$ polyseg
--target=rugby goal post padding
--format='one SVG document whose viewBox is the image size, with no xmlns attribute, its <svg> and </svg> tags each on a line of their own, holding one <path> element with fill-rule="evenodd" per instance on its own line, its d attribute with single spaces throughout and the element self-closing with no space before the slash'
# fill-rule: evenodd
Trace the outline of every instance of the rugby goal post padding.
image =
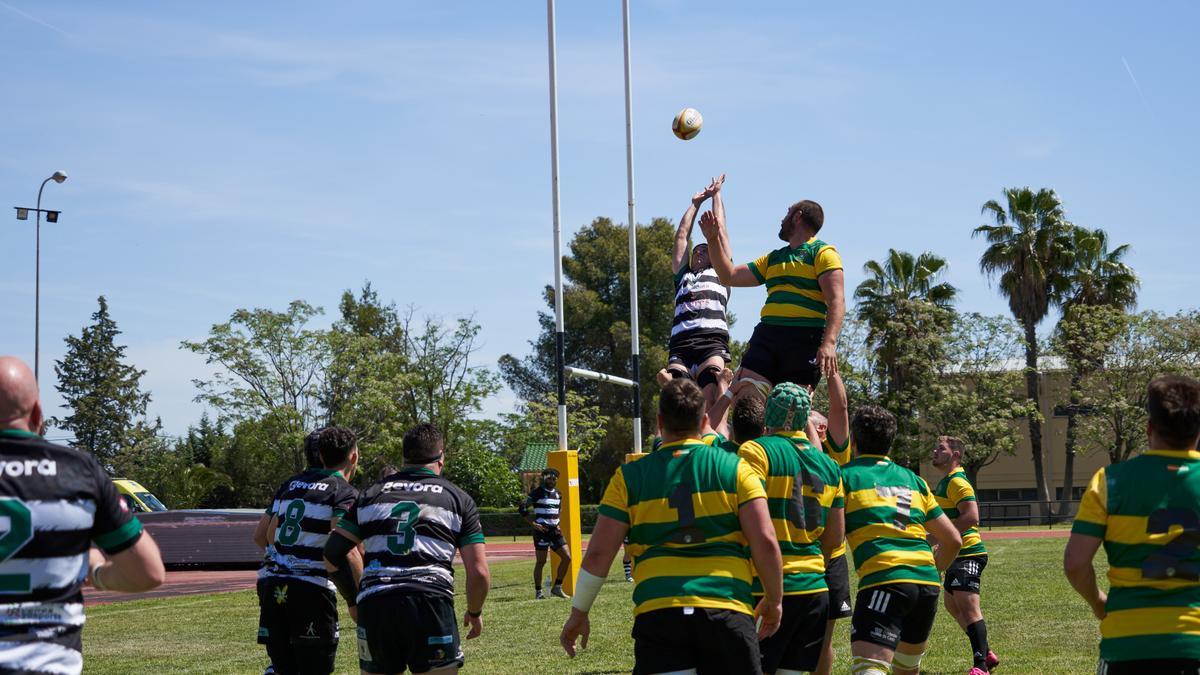
<svg viewBox="0 0 1200 675">
<path fill-rule="evenodd" d="M 558 487 L 561 495 L 560 514 L 560 529 L 566 542 L 571 560 L 569 571 L 563 581 L 563 590 L 569 595 L 573 595 L 575 582 L 582 562 L 582 542 L 579 473 L 577 452 L 569 450 L 547 452 L 547 466 L 559 472 Z M 550 571 L 551 578 L 557 571 L 561 558 L 552 550 L 550 556 Z"/>
</svg>

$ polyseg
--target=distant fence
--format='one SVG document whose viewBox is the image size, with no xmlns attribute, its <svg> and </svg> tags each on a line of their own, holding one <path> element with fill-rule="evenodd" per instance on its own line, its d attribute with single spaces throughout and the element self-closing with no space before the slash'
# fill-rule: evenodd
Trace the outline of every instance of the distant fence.
<svg viewBox="0 0 1200 675">
<path fill-rule="evenodd" d="M 999 501 L 979 503 L 981 527 L 991 528 L 999 526 L 1041 526 L 1052 527 L 1057 524 L 1069 523 L 1074 519 L 1079 507 L 1079 500 L 1059 500 L 1050 502 L 1032 501 Z"/>
</svg>

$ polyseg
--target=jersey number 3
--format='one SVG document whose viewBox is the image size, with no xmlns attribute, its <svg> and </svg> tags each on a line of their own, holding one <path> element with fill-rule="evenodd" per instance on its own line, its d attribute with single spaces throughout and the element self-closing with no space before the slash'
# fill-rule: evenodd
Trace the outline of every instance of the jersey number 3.
<svg viewBox="0 0 1200 675">
<path fill-rule="evenodd" d="M 14 498 L 0 498 L 0 565 L 6 562 L 23 548 L 33 537 L 33 532 L 31 512 L 21 500 Z M 31 589 L 31 578 L 29 574 L 0 574 L 0 593 L 28 593 Z"/>
<path fill-rule="evenodd" d="M 420 515 L 420 506 L 416 502 L 410 501 L 397 502 L 390 514 L 395 523 L 395 534 L 387 537 L 387 546 L 390 552 L 396 555 L 404 555 L 410 552 L 414 546 L 415 534 L 414 530 Z"/>
</svg>

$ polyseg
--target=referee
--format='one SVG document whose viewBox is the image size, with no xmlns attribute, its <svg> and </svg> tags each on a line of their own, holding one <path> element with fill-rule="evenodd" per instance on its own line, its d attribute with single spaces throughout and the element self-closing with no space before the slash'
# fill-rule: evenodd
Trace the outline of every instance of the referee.
<svg viewBox="0 0 1200 675">
<path fill-rule="evenodd" d="M 162 584 L 165 574 L 158 548 L 122 501 L 105 472 L 91 454 L 45 441 L 38 433 L 44 421 L 34 374 L 16 357 L 0 356 L 0 518 L 9 524 L 0 538 L 0 586 L 4 590 L 0 608 L 0 672 L 74 674 L 82 672 L 81 633 L 85 621 L 82 588 L 85 579 L 99 590 L 142 592 Z M 94 549 L 88 550 L 91 543 L 105 552 L 107 559 Z"/>
</svg>

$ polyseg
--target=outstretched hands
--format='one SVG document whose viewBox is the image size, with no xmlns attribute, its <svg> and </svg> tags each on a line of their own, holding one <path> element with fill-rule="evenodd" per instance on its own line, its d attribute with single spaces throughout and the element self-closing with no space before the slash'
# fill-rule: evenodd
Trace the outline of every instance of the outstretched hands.
<svg viewBox="0 0 1200 675">
<path fill-rule="evenodd" d="M 706 200 L 710 198 L 720 191 L 722 185 L 725 179 L 725 173 L 712 179 L 709 185 L 702 190 L 694 194 L 692 198 L 692 202 L 694 206 L 698 207 Z"/>
<path fill-rule="evenodd" d="M 707 211 L 701 214 L 699 223 L 701 231 L 710 242 L 717 238 L 720 230 L 720 226 L 719 222 L 712 211 Z"/>
</svg>

